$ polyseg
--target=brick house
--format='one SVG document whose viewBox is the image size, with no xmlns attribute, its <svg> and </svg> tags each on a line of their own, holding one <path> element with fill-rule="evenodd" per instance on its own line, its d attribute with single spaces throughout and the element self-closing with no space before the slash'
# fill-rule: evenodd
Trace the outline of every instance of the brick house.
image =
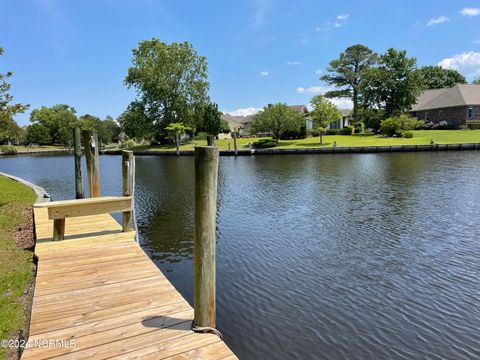
<svg viewBox="0 0 480 360">
<path fill-rule="evenodd" d="M 426 125 L 452 125 L 456 127 L 463 128 L 480 124 L 480 85 L 466 84 L 458 84 L 450 88 L 435 89 L 423 91 L 419 96 L 416 103 L 411 109 L 410 114 L 420 120 L 424 120 Z"/>
</svg>

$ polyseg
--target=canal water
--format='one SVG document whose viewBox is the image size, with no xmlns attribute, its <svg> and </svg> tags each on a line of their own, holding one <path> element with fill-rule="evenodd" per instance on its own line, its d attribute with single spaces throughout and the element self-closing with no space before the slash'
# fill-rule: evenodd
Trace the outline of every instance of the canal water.
<svg viewBox="0 0 480 360">
<path fill-rule="evenodd" d="M 262 156 L 220 159 L 219 173 L 217 269 L 218 326 L 232 350 L 243 359 L 479 359 L 480 353 L 480 152 Z M 194 196 L 193 157 L 145 157 L 137 156 L 136 206 L 139 231 L 144 249 L 191 304 L 193 302 L 192 251 Z M 43 187 L 56 199 L 74 198 L 73 156 L 22 156 L 0 158 L 0 170 L 22 177 Z M 121 191 L 120 156 L 101 156 L 102 194 L 119 195 Z"/>
</svg>

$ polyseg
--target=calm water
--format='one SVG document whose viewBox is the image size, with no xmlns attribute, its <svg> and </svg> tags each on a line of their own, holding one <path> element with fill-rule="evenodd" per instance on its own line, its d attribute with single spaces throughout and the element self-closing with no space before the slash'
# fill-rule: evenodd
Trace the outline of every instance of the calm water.
<svg viewBox="0 0 480 360">
<path fill-rule="evenodd" d="M 231 349 L 242 359 L 479 359 L 480 352 L 480 152 L 452 152 L 448 153 L 266 156 L 221 159 L 219 173 L 218 226 L 218 325 Z M 192 262 L 193 210 L 193 158 L 137 157 L 136 202 L 138 225 L 145 250 L 189 301 L 193 299 Z M 73 157 L 60 156 L 30 157 L 0 158 L 0 170 L 23 177 L 42 186 L 57 199 L 73 198 Z M 103 194 L 119 194 L 121 189 L 120 157 L 102 156 L 101 163 Z"/>
</svg>

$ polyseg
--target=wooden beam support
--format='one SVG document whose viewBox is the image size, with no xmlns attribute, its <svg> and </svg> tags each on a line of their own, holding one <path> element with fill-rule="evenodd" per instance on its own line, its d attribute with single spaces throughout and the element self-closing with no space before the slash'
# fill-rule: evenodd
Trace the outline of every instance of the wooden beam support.
<svg viewBox="0 0 480 360">
<path fill-rule="evenodd" d="M 53 229 L 53 240 L 56 241 L 64 240 L 65 228 L 65 218 L 61 219 L 56 219 L 54 220 Z"/>
</svg>

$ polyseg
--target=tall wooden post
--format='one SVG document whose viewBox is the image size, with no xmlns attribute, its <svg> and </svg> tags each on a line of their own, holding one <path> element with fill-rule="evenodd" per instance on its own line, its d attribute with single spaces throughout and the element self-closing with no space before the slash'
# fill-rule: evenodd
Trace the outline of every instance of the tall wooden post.
<svg viewBox="0 0 480 360">
<path fill-rule="evenodd" d="M 233 134 L 234 149 L 234 153 L 236 157 L 238 155 L 237 148 L 237 134 L 235 131 Z"/>
<path fill-rule="evenodd" d="M 83 144 L 85 149 L 86 160 L 87 168 L 87 173 L 89 189 L 89 197 L 100 197 L 100 178 L 99 155 L 98 136 L 96 132 L 88 131 L 82 131 Z"/>
<path fill-rule="evenodd" d="M 176 145 L 176 154 L 178 158 L 180 154 L 179 146 L 180 148 L 180 134 L 178 133 L 177 132 L 175 137 Z"/>
<path fill-rule="evenodd" d="M 133 192 L 135 171 L 135 167 L 133 155 L 133 151 L 125 151 L 125 149 L 122 153 L 122 170 L 123 196 L 133 196 Z M 122 212 L 122 231 L 124 232 L 132 230 L 132 211 Z M 132 201 L 132 208 L 134 205 Z"/>
<path fill-rule="evenodd" d="M 81 142 L 80 129 L 78 128 L 73 129 L 74 145 L 74 150 L 75 172 L 75 179 L 76 199 L 82 199 L 84 196 L 83 187 L 82 170 L 81 163 L 82 157 Z"/>
<path fill-rule="evenodd" d="M 213 146 L 214 144 L 214 136 L 212 135 L 207 135 L 207 146 Z"/>
<path fill-rule="evenodd" d="M 216 321 L 215 289 L 216 279 L 215 243 L 216 241 L 216 213 L 218 166 L 218 148 L 211 146 L 195 148 L 195 228 L 194 251 L 194 325 L 200 327 L 215 327 Z"/>
</svg>

